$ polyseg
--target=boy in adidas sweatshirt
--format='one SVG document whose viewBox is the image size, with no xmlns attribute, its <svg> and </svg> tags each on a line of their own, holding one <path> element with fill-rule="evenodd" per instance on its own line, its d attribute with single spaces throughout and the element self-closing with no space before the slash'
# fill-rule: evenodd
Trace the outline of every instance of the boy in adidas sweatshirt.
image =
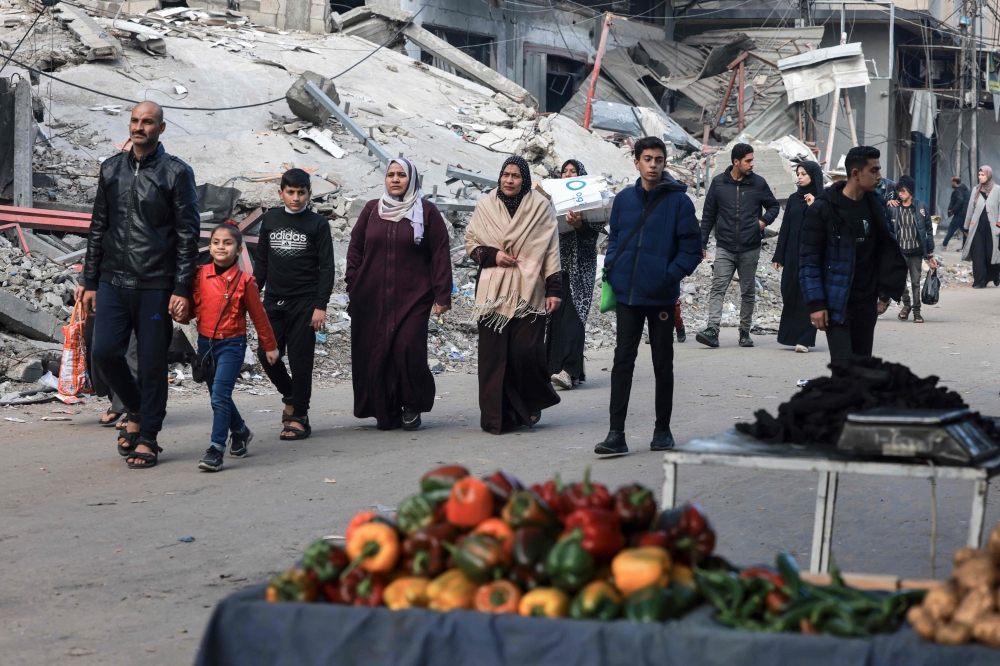
<svg viewBox="0 0 1000 666">
<path fill-rule="evenodd" d="M 258 348 L 258 355 L 268 377 L 282 395 L 285 406 L 282 416 L 283 429 L 280 435 L 281 440 L 304 439 L 311 434 L 308 416 L 314 359 L 315 333 L 324 328 L 326 309 L 335 281 L 335 266 L 330 228 L 326 218 L 308 209 L 311 192 L 310 176 L 302 169 L 290 169 L 282 175 L 279 192 L 284 208 L 269 210 L 262 218 L 253 276 L 264 295 L 263 303 L 277 341 L 279 354 L 283 357 L 287 351 L 291 377 L 281 357 L 274 365 L 267 363 L 263 348 Z"/>
</svg>

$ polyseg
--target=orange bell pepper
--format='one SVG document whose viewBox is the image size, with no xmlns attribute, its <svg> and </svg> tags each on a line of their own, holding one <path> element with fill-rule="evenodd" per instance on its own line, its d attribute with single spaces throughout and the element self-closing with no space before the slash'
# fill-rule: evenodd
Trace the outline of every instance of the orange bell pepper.
<svg viewBox="0 0 1000 666">
<path fill-rule="evenodd" d="M 502 579 L 484 585 L 479 588 L 475 596 L 474 607 L 477 611 L 499 614 L 500 613 L 517 613 L 522 595 L 520 590 L 512 581 Z"/>
<path fill-rule="evenodd" d="M 399 559 L 400 551 L 400 545 L 397 532 L 391 527 L 382 523 L 370 522 L 357 526 L 348 539 L 346 548 L 348 556 L 352 558 L 352 563 L 343 576 L 358 566 L 365 570 L 374 573 L 389 573 L 394 569 Z"/>
<path fill-rule="evenodd" d="M 345 539 L 349 540 L 355 529 L 359 526 L 369 522 L 379 514 L 374 511 L 364 511 L 357 514 L 352 518 L 347 527 L 345 533 Z"/>
<path fill-rule="evenodd" d="M 427 586 L 426 593 L 428 600 L 428 608 L 445 612 L 456 609 L 468 609 L 473 607 L 475 596 L 479 586 L 469 579 L 458 569 L 451 569 L 437 577 Z"/>
<path fill-rule="evenodd" d="M 473 531 L 474 534 L 486 534 L 495 537 L 501 544 L 508 554 L 512 554 L 513 544 L 513 530 L 509 524 L 499 518 L 488 518 L 477 525 Z"/>
<path fill-rule="evenodd" d="M 493 515 L 493 497 L 487 485 L 483 482 L 473 477 L 466 477 L 455 482 L 451 489 L 451 493 L 446 505 L 446 516 L 449 523 L 457 527 L 467 529 L 472 528 Z"/>
<path fill-rule="evenodd" d="M 535 616 L 555 618 L 560 617 L 565 617 L 569 614 L 570 604 L 570 599 L 565 593 L 558 589 L 554 588 L 538 587 L 526 593 L 520 600 L 518 611 L 521 616 Z"/>
<path fill-rule="evenodd" d="M 392 610 L 397 610 L 416 607 L 425 607 L 428 602 L 426 593 L 430 580 L 423 577 L 401 577 L 389 584 L 383 592 L 383 603 Z"/>
<path fill-rule="evenodd" d="M 639 590 L 648 587 L 665 587 L 669 584 L 672 561 L 669 553 L 662 548 L 650 546 L 623 550 L 612 561 L 612 570 L 616 587 L 626 597 Z"/>
<path fill-rule="evenodd" d="M 693 571 L 689 566 L 679 563 L 674 563 L 671 569 L 670 575 L 671 581 L 692 589 L 697 588 Z"/>
</svg>

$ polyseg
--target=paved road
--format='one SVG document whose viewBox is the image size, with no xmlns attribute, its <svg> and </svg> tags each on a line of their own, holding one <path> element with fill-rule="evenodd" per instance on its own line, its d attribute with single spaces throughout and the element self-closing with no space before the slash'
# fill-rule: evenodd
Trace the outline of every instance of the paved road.
<svg viewBox="0 0 1000 666">
<path fill-rule="evenodd" d="M 351 388 L 346 385 L 317 393 L 313 410 L 314 438 L 298 444 L 277 442 L 279 401 L 273 396 L 239 396 L 238 401 L 256 435 L 248 459 L 227 461 L 223 473 L 198 473 L 195 464 L 207 445 L 211 414 L 206 396 L 173 395 L 161 443 L 167 448 L 156 470 L 129 471 L 113 449 L 113 432 L 92 425 L 101 406 L 93 404 L 71 424 L 38 421 L 52 406 L 0 413 L 31 421 L 25 424 L 0 421 L 0 572 L 0 662 L 7 664 L 190 664 L 212 606 L 232 591 L 263 580 L 292 563 L 311 539 L 342 531 L 352 514 L 376 504 L 392 506 L 414 489 L 421 473 L 437 464 L 458 462 L 481 474 L 501 467 L 535 483 L 559 470 L 564 478 L 576 479 L 590 463 L 598 480 L 614 485 L 637 480 L 658 489 L 662 481 L 661 458 L 647 449 L 652 429 L 652 376 L 647 346 L 640 353 L 628 430 L 632 455 L 597 461 L 591 448 L 606 433 L 609 353 L 593 354 L 586 388 L 567 393 L 534 430 L 494 438 L 478 429 L 476 376 L 447 374 L 438 378 L 439 399 L 421 431 L 383 433 L 351 416 Z M 795 391 L 795 380 L 823 374 L 827 360 L 825 344 L 806 356 L 778 346 L 774 337 L 758 337 L 756 349 L 737 348 L 735 329 L 724 329 L 721 350 L 708 350 L 691 341 L 677 346 L 674 433 L 679 441 L 720 432 L 763 406 L 772 410 Z M 681 471 L 678 499 L 700 501 L 719 530 L 719 552 L 740 564 L 771 561 L 778 550 L 789 549 L 807 566 L 816 480 L 812 474 L 687 469 Z M 877 330 L 875 354 L 910 365 L 920 375 L 937 374 L 977 409 L 997 414 L 1000 359 L 995 355 L 1000 291 L 946 290 L 941 307 L 926 308 L 924 326 L 895 321 L 895 308 Z M 844 570 L 929 578 L 930 492 L 928 481 L 848 477 L 841 481 L 834 555 Z M 943 483 L 938 485 L 938 577 L 948 573 L 950 553 L 965 543 L 971 491 L 969 484 Z M 989 527 L 1000 519 L 995 491 L 986 515 Z"/>
</svg>

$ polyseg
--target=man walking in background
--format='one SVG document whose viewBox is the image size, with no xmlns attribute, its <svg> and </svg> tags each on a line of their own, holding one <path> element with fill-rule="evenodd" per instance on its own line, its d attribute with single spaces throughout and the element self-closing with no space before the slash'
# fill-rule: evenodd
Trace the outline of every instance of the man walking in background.
<svg viewBox="0 0 1000 666">
<path fill-rule="evenodd" d="M 812 323 L 818 330 L 826 332 L 832 363 L 841 362 L 856 357 L 872 357 L 876 319 L 887 309 L 890 299 L 900 300 L 905 288 L 907 266 L 897 242 L 889 230 L 881 199 L 874 193 L 881 178 L 880 152 L 875 147 L 859 146 L 848 151 L 845 163 L 848 179 L 827 187 L 807 210 L 803 225 L 800 249 L 800 281 L 803 297 L 810 310 Z"/>
<path fill-rule="evenodd" d="M 77 287 L 75 296 L 89 312 L 97 312 L 92 357 L 114 394 L 122 400 L 128 413 L 128 425 L 119 432 L 118 450 L 131 469 L 155 467 L 161 447 L 156 442 L 166 411 L 168 384 L 167 354 L 173 331 L 171 319 L 187 318 L 198 250 L 200 218 L 193 170 L 183 161 L 166 153 L 158 138 L 166 127 L 160 105 L 147 101 L 133 107 L 129 124 L 132 150 L 109 157 L 101 165 L 83 272 L 83 284 Z M 138 368 L 135 379 L 125 358 L 133 330 L 137 341 Z"/>
<path fill-rule="evenodd" d="M 952 176 L 951 183 L 953 190 L 948 207 L 948 214 L 951 218 L 950 224 L 945 237 L 942 243 L 942 248 L 946 250 L 949 240 L 957 233 L 961 233 L 962 237 L 962 245 L 964 245 L 966 238 L 966 234 L 964 230 L 964 224 L 970 197 L 970 191 L 961 181 L 960 176 Z"/>
<path fill-rule="evenodd" d="M 750 335 L 755 298 L 756 271 L 758 265 L 763 229 L 775 220 L 781 209 L 765 179 L 753 173 L 754 157 L 752 146 L 740 143 L 731 150 L 731 165 L 725 172 L 714 177 L 706 195 L 701 224 L 702 247 L 707 248 L 709 237 L 714 228 L 716 237 L 716 253 L 707 327 L 696 335 L 696 341 L 712 348 L 719 347 L 719 331 L 725 294 L 734 274 L 738 273 L 741 295 L 739 342 L 740 347 L 754 347 Z"/>
<path fill-rule="evenodd" d="M 897 189 L 900 205 L 889 209 L 890 213 L 889 221 L 907 264 L 911 286 L 910 291 L 904 290 L 902 297 L 903 306 L 897 317 L 902 321 L 907 320 L 911 310 L 914 316 L 913 323 L 922 323 L 920 292 L 922 264 L 926 258 L 931 269 L 936 269 L 937 264 L 932 254 L 934 248 L 933 235 L 933 228 L 926 204 L 914 198 L 915 182 L 911 176 L 905 175 L 898 180 Z"/>
</svg>

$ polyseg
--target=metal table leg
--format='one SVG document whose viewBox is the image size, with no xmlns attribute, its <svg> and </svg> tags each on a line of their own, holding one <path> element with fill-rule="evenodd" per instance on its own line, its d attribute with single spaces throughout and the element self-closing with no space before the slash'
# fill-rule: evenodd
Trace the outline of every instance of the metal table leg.
<svg viewBox="0 0 1000 666">
<path fill-rule="evenodd" d="M 969 528 L 969 534 L 967 542 L 967 547 L 979 548 L 981 543 L 983 528 L 984 530 L 985 509 L 988 491 L 988 478 L 982 478 L 974 481 L 974 490 Z"/>
<path fill-rule="evenodd" d="M 810 566 L 810 573 L 825 573 L 829 571 L 830 557 L 830 551 L 832 539 L 834 510 L 836 499 L 838 476 L 837 472 L 820 472 L 818 479 L 814 529 Z"/>
<path fill-rule="evenodd" d="M 676 486 L 677 464 L 665 458 L 664 463 L 664 481 L 662 489 L 661 510 L 666 510 L 673 509 L 676 504 Z"/>
</svg>

